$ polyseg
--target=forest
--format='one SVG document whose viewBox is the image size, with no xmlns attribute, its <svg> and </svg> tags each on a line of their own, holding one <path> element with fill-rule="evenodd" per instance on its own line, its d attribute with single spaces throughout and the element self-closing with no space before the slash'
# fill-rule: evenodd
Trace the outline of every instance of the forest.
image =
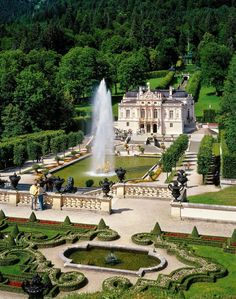
<svg viewBox="0 0 236 299">
<path fill-rule="evenodd" d="M 74 104 L 85 97 L 90 97 L 101 78 L 106 78 L 109 87 L 117 91 L 117 86 L 122 91 L 133 89 L 144 83 L 153 71 L 165 70 L 176 64 L 177 60 L 191 52 L 194 62 L 202 71 L 202 80 L 215 87 L 218 95 L 222 95 L 224 82 L 227 74 L 230 61 L 236 47 L 236 1 L 199 0 L 195 1 L 187 0 L 149 0 L 143 1 L 131 0 L 0 0 L 0 106 L 1 116 L 0 133 L 2 137 L 9 137 L 49 129 L 64 129 L 68 131 L 77 129 L 73 121 L 76 116 Z"/>
</svg>

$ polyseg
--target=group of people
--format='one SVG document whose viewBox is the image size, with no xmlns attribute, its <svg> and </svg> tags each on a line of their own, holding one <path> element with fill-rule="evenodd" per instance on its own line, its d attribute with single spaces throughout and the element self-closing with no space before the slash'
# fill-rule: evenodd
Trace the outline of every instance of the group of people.
<svg viewBox="0 0 236 299">
<path fill-rule="evenodd" d="M 43 210 L 44 208 L 44 200 L 43 198 L 45 193 L 44 189 L 40 183 L 36 181 L 35 181 L 33 185 L 31 186 L 29 191 L 31 196 L 31 208 L 32 210 L 36 210 L 37 208 L 37 204 L 39 204 L 39 210 Z"/>
</svg>

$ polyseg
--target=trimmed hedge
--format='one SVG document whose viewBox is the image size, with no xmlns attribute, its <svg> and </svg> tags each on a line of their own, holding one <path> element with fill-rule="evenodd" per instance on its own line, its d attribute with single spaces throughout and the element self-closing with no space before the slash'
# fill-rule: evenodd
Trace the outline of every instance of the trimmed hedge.
<svg viewBox="0 0 236 299">
<path fill-rule="evenodd" d="M 186 88 L 186 91 L 190 94 L 192 94 L 194 100 L 197 101 L 198 99 L 199 93 L 201 86 L 201 71 L 196 71 L 190 78 Z"/>
<path fill-rule="evenodd" d="M 222 156 L 221 164 L 222 166 L 222 175 L 224 178 L 235 179 L 236 179 L 236 153 L 230 152 L 225 141 L 224 134 L 224 132 L 222 132 L 221 137 Z"/>
<path fill-rule="evenodd" d="M 184 153 L 188 146 L 188 136 L 183 134 L 184 135 L 180 135 L 174 142 L 166 151 L 162 156 L 163 170 L 165 172 L 171 172 L 172 168 L 173 167 L 174 167 L 179 159 Z"/>
<path fill-rule="evenodd" d="M 169 71 L 165 77 L 164 76 L 162 80 L 160 80 L 160 81 L 156 87 L 158 89 L 164 89 L 168 87 L 171 83 L 174 77 L 175 73 L 174 71 Z"/>
<path fill-rule="evenodd" d="M 216 115 L 216 111 L 213 109 L 205 109 L 207 110 L 203 110 L 203 114 L 202 121 L 205 123 L 211 122 L 215 122 Z"/>
<path fill-rule="evenodd" d="M 157 71 L 152 71 L 148 73 L 148 78 L 161 78 L 166 76 L 169 72 L 168 70 L 161 70 Z"/>
<path fill-rule="evenodd" d="M 201 140 L 199 151 L 197 156 L 198 170 L 197 168 L 198 173 L 203 175 L 203 180 L 205 176 L 211 169 L 212 156 L 213 142 L 214 140 L 212 136 L 208 135 L 207 135 Z"/>
</svg>

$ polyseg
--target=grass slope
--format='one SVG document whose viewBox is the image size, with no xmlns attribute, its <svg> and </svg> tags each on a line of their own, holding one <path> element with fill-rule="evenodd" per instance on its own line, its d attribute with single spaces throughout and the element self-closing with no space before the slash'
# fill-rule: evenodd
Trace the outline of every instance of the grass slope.
<svg viewBox="0 0 236 299">
<path fill-rule="evenodd" d="M 198 118 L 199 117 L 203 116 L 203 111 L 210 108 L 215 110 L 218 111 L 219 109 L 220 98 L 219 97 L 215 95 L 215 89 L 214 87 L 210 87 L 202 86 L 200 92 L 199 96 L 198 101 L 195 105 L 195 114 Z"/>
<path fill-rule="evenodd" d="M 232 186 L 234 187 L 229 187 L 221 190 L 217 192 L 210 192 L 188 197 L 188 201 L 191 203 L 211 204 L 220 205 L 227 205 L 236 206 L 236 186 Z"/>
</svg>

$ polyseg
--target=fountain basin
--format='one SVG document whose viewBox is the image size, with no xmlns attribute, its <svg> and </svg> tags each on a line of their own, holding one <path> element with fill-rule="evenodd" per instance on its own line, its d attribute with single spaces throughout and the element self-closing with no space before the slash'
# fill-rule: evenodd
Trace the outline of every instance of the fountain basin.
<svg viewBox="0 0 236 299">
<path fill-rule="evenodd" d="M 155 251 L 155 249 L 146 249 L 134 247 L 118 245 L 107 245 L 93 244 L 89 243 L 82 244 L 67 248 L 60 254 L 60 258 L 64 261 L 64 267 L 68 267 L 80 269 L 85 270 L 91 270 L 101 272 L 107 272 L 117 274 L 140 276 L 143 276 L 145 273 L 159 271 L 165 268 L 167 264 L 166 259 Z M 144 265 L 135 270 L 125 269 L 121 269 L 119 264 L 112 266 L 108 265 L 106 266 L 90 265 L 83 263 L 76 263 L 74 262 L 76 254 L 80 254 L 82 252 L 86 252 L 86 257 L 90 250 L 103 250 L 105 249 L 108 253 L 113 251 L 120 258 L 119 253 L 121 252 L 129 254 L 127 257 L 129 260 L 131 255 L 138 255 L 141 263 L 144 259 L 148 258 L 154 261 L 149 267 Z M 122 257 L 121 260 L 122 263 Z"/>
</svg>

